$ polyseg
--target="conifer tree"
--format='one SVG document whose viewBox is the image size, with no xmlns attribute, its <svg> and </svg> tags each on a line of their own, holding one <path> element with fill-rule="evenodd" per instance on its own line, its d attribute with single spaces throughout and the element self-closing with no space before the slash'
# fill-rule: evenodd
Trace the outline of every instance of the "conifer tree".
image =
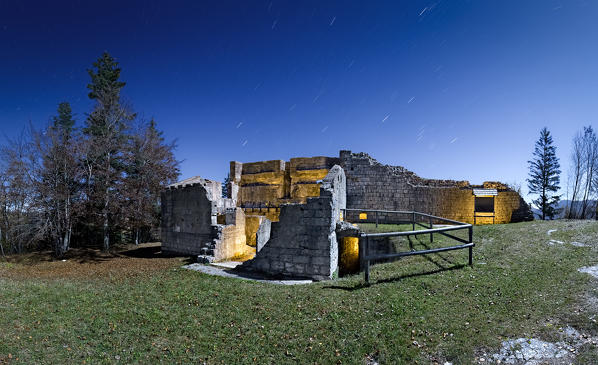
<svg viewBox="0 0 598 365">
<path fill-rule="evenodd" d="M 120 91 L 125 86 L 124 82 L 119 81 L 121 71 L 116 60 L 106 52 L 93 65 L 94 69 L 88 70 L 92 82 L 88 86 L 90 99 L 95 100 L 96 104 L 86 121 L 86 126 L 83 131 L 87 137 L 87 149 L 85 158 L 88 205 L 88 214 L 91 221 L 102 227 L 103 250 L 108 251 L 110 247 L 111 221 L 115 220 L 122 206 L 122 181 L 124 174 L 124 152 L 127 140 L 125 132 L 136 115 L 127 110 L 120 102 Z"/>
<path fill-rule="evenodd" d="M 538 194 L 540 197 L 532 202 L 541 210 L 541 217 L 544 221 L 547 218 L 553 218 L 558 212 L 556 206 L 560 200 L 560 196 L 554 194 L 560 189 L 559 185 L 560 181 L 560 166 L 559 161 L 556 155 L 556 148 L 553 144 L 553 138 L 545 126 L 540 133 L 540 138 L 536 141 L 532 160 L 528 161 L 530 171 L 527 181 L 530 194 Z"/>
<path fill-rule="evenodd" d="M 230 173 L 227 173 L 224 180 L 221 184 L 222 188 L 222 196 L 223 198 L 227 198 L 229 197 L 228 186 L 230 182 Z"/>
</svg>

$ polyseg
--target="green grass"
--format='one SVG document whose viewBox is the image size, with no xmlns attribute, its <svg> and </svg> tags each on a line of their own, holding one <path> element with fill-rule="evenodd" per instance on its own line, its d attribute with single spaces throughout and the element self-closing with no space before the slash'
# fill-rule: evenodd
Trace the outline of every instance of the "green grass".
<svg viewBox="0 0 598 365">
<path fill-rule="evenodd" d="M 309 285 L 288 287 L 216 277 L 180 269 L 167 269 L 148 276 L 110 280 L 105 278 L 71 279 L 12 279 L 0 277 L 0 360 L 18 363 L 183 363 L 274 363 L 363 364 L 367 355 L 382 363 L 426 363 L 437 362 L 472 363 L 481 352 L 495 352 L 504 339 L 522 337 L 555 338 L 557 327 L 569 324 L 586 333 L 598 335 L 598 326 L 589 318 L 598 312 L 588 299 L 598 300 L 598 281 L 577 271 L 578 267 L 598 264 L 598 223 L 557 221 L 474 227 L 474 267 L 467 266 L 467 250 L 407 258 L 391 263 L 374 266 L 371 273 L 372 285 L 364 286 L 360 275 Z M 548 229 L 558 229 L 549 238 L 593 244 L 593 247 L 573 247 L 569 245 L 548 246 Z M 594 347 L 587 347 L 577 359 L 594 359 L 598 354 Z M 435 247 L 449 243 L 435 238 Z"/>
</svg>

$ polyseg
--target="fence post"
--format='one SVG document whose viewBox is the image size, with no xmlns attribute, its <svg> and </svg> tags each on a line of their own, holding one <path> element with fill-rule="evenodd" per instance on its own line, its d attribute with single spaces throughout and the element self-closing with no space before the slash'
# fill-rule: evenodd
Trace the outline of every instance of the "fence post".
<svg viewBox="0 0 598 365">
<path fill-rule="evenodd" d="M 431 229 L 433 228 L 432 219 L 433 218 L 429 217 L 429 228 Z M 433 233 L 430 233 L 430 242 L 433 243 Z"/>
<path fill-rule="evenodd" d="M 358 248 L 359 252 L 358 252 L 360 268 L 359 267 L 360 272 L 365 270 L 365 259 L 364 261 L 365 255 L 365 240 L 360 231 L 359 233 L 359 241 Z"/>
<path fill-rule="evenodd" d="M 471 245 L 469 248 L 469 265 L 472 266 L 473 262 L 473 248 Z M 469 243 L 473 243 L 473 228 L 470 224 L 468 231 L 469 235 Z"/>
<path fill-rule="evenodd" d="M 364 276 L 365 282 L 369 284 L 369 260 L 366 258 L 365 257 L 365 269 Z M 367 257 L 369 249 L 368 250 L 369 242 L 368 236 L 366 236 L 364 251 L 365 255 Z"/>
<path fill-rule="evenodd" d="M 378 211 L 376 211 L 375 214 L 375 219 L 376 227 L 378 227 Z"/>
<path fill-rule="evenodd" d="M 415 231 L 415 211 L 413 211 L 412 214 L 412 230 Z"/>
</svg>

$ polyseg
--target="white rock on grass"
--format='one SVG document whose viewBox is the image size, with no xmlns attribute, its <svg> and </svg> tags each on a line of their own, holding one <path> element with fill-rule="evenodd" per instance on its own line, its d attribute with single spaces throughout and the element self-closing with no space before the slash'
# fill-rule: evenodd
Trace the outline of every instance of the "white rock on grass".
<svg viewBox="0 0 598 365">
<path fill-rule="evenodd" d="M 598 278 L 598 265 L 594 266 L 591 266 L 579 268 L 578 271 L 580 272 L 589 274 L 596 278 Z"/>
<path fill-rule="evenodd" d="M 492 359 L 496 362 L 507 364 L 517 364 L 536 365 L 548 363 L 551 364 L 556 360 L 560 360 L 556 363 L 568 362 L 572 361 L 576 354 L 576 350 L 583 345 L 589 343 L 596 344 L 596 339 L 590 336 L 582 334 L 574 328 L 567 326 L 567 327 L 558 329 L 561 334 L 562 341 L 554 343 L 548 342 L 533 338 L 529 339 L 525 338 L 519 338 L 502 342 L 502 347 L 499 353 L 492 355 Z"/>
<path fill-rule="evenodd" d="M 559 231 L 556 229 L 552 229 L 547 231 L 547 235 L 550 235 L 554 232 Z"/>
<path fill-rule="evenodd" d="M 516 364 L 523 363 L 527 365 L 533 365 L 545 363 L 547 360 L 556 359 L 564 359 L 570 356 L 570 352 L 574 351 L 574 347 L 562 342 L 552 343 L 536 339 L 517 338 L 519 339 L 503 341 L 501 349 L 499 353 L 492 355 L 495 361 L 507 364 Z"/>
<path fill-rule="evenodd" d="M 555 245 L 564 245 L 565 243 L 564 241 L 556 240 L 552 239 L 548 241 L 548 245 L 554 246 Z M 584 243 L 573 241 L 575 242 L 570 242 L 569 244 L 575 247 L 589 247 L 589 245 Z"/>
<path fill-rule="evenodd" d="M 548 244 L 550 245 L 554 245 L 558 244 L 561 245 L 565 243 L 563 241 L 555 240 L 551 240 L 553 239 L 549 240 Z"/>
</svg>

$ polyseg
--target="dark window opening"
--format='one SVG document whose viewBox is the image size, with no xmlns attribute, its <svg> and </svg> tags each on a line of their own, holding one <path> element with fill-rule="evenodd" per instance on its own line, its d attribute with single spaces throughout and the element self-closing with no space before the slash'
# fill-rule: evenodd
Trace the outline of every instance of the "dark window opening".
<svg viewBox="0 0 598 365">
<path fill-rule="evenodd" d="M 494 197 L 475 197 L 475 212 L 488 213 L 493 213 L 494 211 Z"/>
</svg>

